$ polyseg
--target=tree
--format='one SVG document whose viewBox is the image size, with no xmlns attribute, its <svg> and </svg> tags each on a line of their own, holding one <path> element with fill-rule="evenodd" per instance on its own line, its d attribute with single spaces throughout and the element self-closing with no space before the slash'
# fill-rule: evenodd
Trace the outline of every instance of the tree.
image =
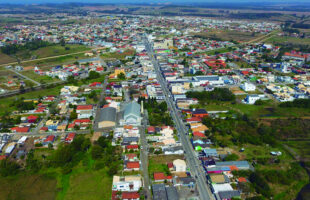
<svg viewBox="0 0 310 200">
<path fill-rule="evenodd" d="M 92 158 L 96 160 L 97 159 L 98 159 L 102 158 L 104 150 L 101 146 L 97 145 L 94 145 L 91 150 L 91 154 Z"/>
<path fill-rule="evenodd" d="M 70 114 L 70 120 L 78 119 L 77 118 L 77 114 L 75 108 Z"/>
<path fill-rule="evenodd" d="M 90 71 L 88 77 L 89 80 L 94 79 L 96 79 L 100 77 L 100 74 L 98 72 L 94 71 Z"/>
<path fill-rule="evenodd" d="M 239 156 L 238 155 L 233 153 L 234 154 L 231 154 L 225 157 L 225 161 L 235 161 L 239 159 Z"/>
<path fill-rule="evenodd" d="M 125 80 L 126 78 L 125 74 L 123 73 L 119 73 L 121 74 L 118 74 L 117 78 L 121 80 Z"/>
</svg>

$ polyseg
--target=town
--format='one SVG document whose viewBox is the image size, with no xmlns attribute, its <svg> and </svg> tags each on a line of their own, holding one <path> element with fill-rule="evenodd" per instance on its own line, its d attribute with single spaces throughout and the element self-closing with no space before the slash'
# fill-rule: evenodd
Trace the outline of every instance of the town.
<svg viewBox="0 0 310 200">
<path fill-rule="evenodd" d="M 67 16 L 51 15 L 48 20 L 37 19 L 29 23 L 10 24 L 0 29 L 1 66 L 0 83 L 0 175 L 5 177 L 27 172 L 29 176 L 40 179 L 36 190 L 42 191 L 40 199 L 82 199 L 126 199 L 134 200 L 145 199 L 164 200 L 187 199 L 216 200 L 239 199 L 294 199 L 299 191 L 308 182 L 307 173 L 297 162 L 293 152 L 301 150 L 289 142 L 293 137 L 297 141 L 308 137 L 309 120 L 310 92 L 310 51 L 286 46 L 273 42 L 273 38 L 288 37 L 280 22 L 262 22 L 246 20 L 230 20 L 183 16 L 137 16 L 115 15 Z M 18 198 L 16 191 L 4 187 L 5 193 L 0 199 L 5 199 L 11 196 Z M 45 185 L 52 187 L 49 195 Z M 241 36 L 234 36 L 231 32 L 238 32 Z M 22 195 L 30 195 L 25 190 Z"/>
</svg>

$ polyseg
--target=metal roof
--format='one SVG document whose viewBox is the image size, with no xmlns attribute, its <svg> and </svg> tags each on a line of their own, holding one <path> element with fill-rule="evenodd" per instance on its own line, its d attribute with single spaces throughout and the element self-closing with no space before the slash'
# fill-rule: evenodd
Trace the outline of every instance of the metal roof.
<svg viewBox="0 0 310 200">
<path fill-rule="evenodd" d="M 124 114 L 124 118 L 126 118 L 131 115 L 135 116 L 136 118 L 140 117 L 140 105 L 138 103 L 134 102 L 131 102 L 125 106 Z"/>
<path fill-rule="evenodd" d="M 116 122 L 116 109 L 113 107 L 108 107 L 101 109 L 99 118 L 99 122 L 106 121 Z"/>
</svg>

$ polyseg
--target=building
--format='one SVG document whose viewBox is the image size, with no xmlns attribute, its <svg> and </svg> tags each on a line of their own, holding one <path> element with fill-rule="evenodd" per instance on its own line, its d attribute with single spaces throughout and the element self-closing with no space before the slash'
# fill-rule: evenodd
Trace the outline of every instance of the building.
<svg viewBox="0 0 310 200">
<path fill-rule="evenodd" d="M 152 187 L 153 199 L 156 200 L 168 200 L 166 192 L 165 185 L 163 184 L 153 184 Z"/>
<path fill-rule="evenodd" d="M 112 190 L 115 191 L 128 191 L 126 192 L 134 191 L 138 191 L 142 185 L 141 176 L 139 175 L 132 175 L 128 176 L 123 176 L 125 177 L 117 176 L 113 176 Z"/>
<path fill-rule="evenodd" d="M 174 171 L 179 172 L 185 172 L 186 170 L 186 163 L 185 161 L 180 159 L 177 159 L 173 161 L 173 163 Z"/>
<path fill-rule="evenodd" d="M 256 90 L 256 86 L 253 84 L 246 82 L 245 83 L 240 85 L 240 88 L 247 92 L 251 91 L 255 91 Z"/>
<path fill-rule="evenodd" d="M 131 102 L 125 106 L 123 118 L 126 125 L 140 125 L 141 123 L 141 115 L 140 106 L 139 104 L 135 102 Z"/>
<path fill-rule="evenodd" d="M 256 101 L 262 98 L 258 95 L 256 94 L 252 94 L 254 95 L 247 95 L 245 99 L 243 101 L 244 103 L 249 104 L 255 104 Z"/>
<path fill-rule="evenodd" d="M 76 112 L 78 115 L 78 119 L 91 118 L 89 117 L 93 116 L 93 106 L 91 105 L 78 105 L 76 111 Z"/>
<path fill-rule="evenodd" d="M 99 118 L 98 127 L 99 128 L 107 128 L 114 127 L 116 124 L 116 109 L 112 107 L 108 107 L 101 109 Z"/>
</svg>

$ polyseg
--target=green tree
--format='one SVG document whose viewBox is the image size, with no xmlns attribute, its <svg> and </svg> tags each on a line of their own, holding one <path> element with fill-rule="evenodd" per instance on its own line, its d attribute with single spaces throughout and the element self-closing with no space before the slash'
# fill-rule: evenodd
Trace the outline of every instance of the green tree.
<svg viewBox="0 0 310 200">
<path fill-rule="evenodd" d="M 123 73 L 119 73 L 121 74 L 118 74 L 117 78 L 121 80 L 125 80 L 126 78 L 125 74 Z"/>
</svg>

